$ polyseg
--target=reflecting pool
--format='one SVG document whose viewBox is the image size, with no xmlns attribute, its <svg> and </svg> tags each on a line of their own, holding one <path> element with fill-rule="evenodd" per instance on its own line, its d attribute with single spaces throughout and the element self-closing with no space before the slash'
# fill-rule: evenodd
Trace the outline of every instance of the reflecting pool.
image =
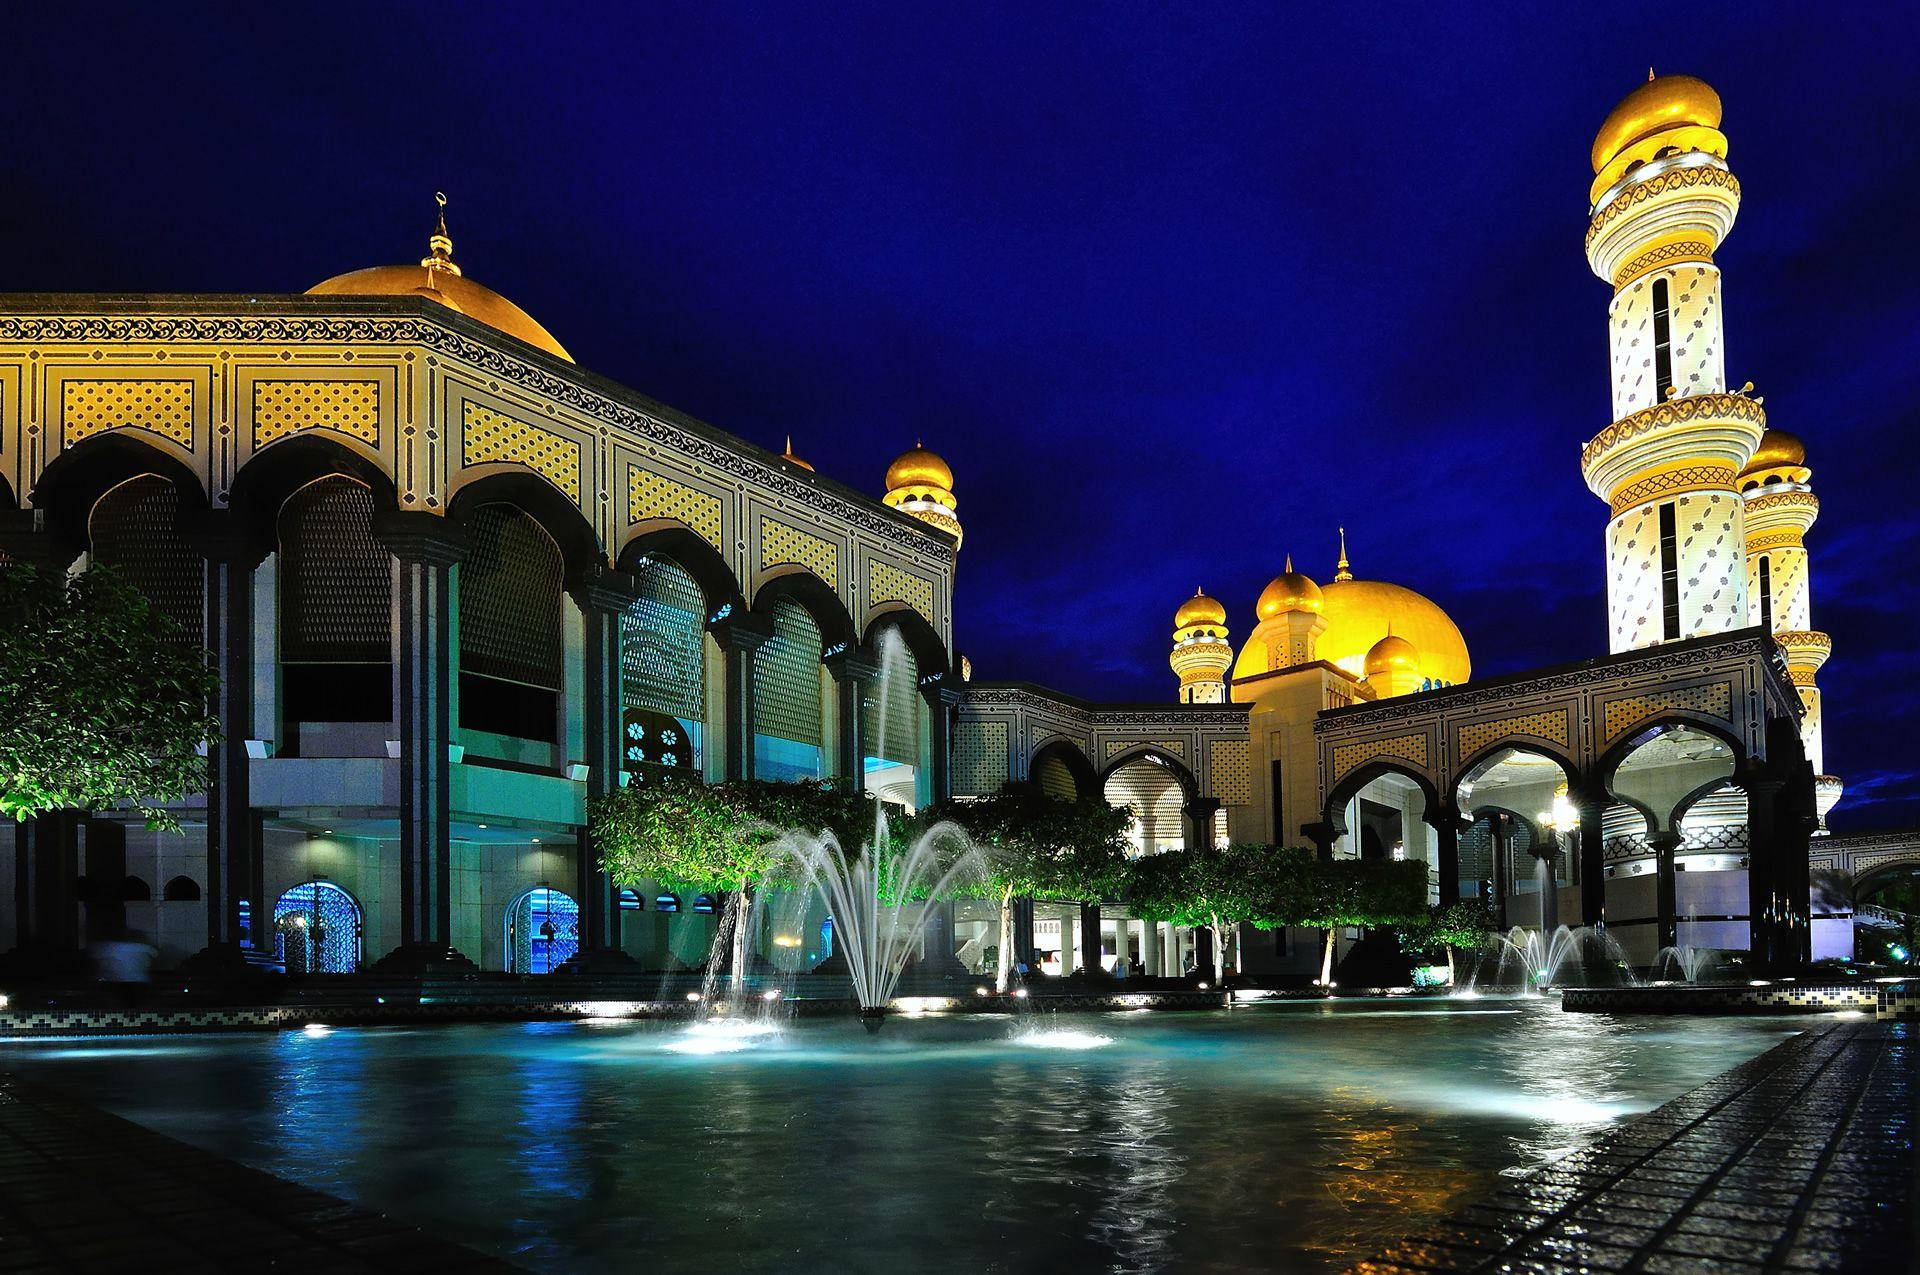
<svg viewBox="0 0 1920 1275">
<path fill-rule="evenodd" d="M 5 1043 L 3 1059 L 41 1080 L 163 1132 L 541 1269 L 1330 1269 L 1478 1196 L 1502 1173 L 1524 1171 L 1571 1151 L 1612 1122 L 1677 1095 L 1791 1034 L 1779 1020 L 1662 1020 L 1562 1014 L 1553 1001 L 1377 1002 L 1265 1004 L 1226 1012 L 899 1017 L 871 1036 L 854 1019 L 797 1022 L 769 1034 L 734 1031 L 689 1038 L 685 1025 L 631 1021 L 305 1031 L 274 1034 Z"/>
</svg>

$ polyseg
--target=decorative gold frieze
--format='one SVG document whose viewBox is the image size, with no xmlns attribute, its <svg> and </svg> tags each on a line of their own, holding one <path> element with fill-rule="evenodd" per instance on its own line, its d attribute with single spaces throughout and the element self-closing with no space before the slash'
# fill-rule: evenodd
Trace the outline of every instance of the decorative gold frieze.
<svg viewBox="0 0 1920 1275">
<path fill-rule="evenodd" d="M 1655 474 L 1622 488 L 1613 494 L 1610 500 L 1611 512 L 1616 515 L 1641 502 L 1696 490 L 1733 490 L 1735 471 L 1731 466 L 1700 465 L 1683 467 Z"/>
<path fill-rule="evenodd" d="M 371 381 L 281 380 L 256 380 L 253 384 L 253 442 L 256 449 L 295 433 L 315 428 L 334 430 L 374 446 L 379 442 L 379 386 Z"/>
<path fill-rule="evenodd" d="M 1714 245 L 1702 240 L 1689 240 L 1662 245 L 1637 255 L 1617 270 L 1613 282 L 1616 292 L 1647 273 L 1662 266 L 1677 262 L 1711 262 Z"/>
<path fill-rule="evenodd" d="M 1589 468 L 1596 459 L 1617 445 L 1658 429 L 1699 419 L 1747 422 L 1765 428 L 1764 408 L 1754 400 L 1738 394 L 1715 392 L 1679 397 L 1633 412 L 1601 430 L 1582 450 L 1582 470 Z"/>
<path fill-rule="evenodd" d="M 723 522 L 723 503 L 719 497 L 669 477 L 630 464 L 628 468 L 628 525 L 656 518 L 668 518 L 681 522 L 716 548 L 722 548 Z"/>
<path fill-rule="evenodd" d="M 506 415 L 472 401 L 465 402 L 463 413 L 462 459 L 465 466 L 497 462 L 519 463 L 545 476 L 578 503 L 581 491 L 582 445 L 546 429 Z"/>
<path fill-rule="evenodd" d="M 97 380 L 68 379 L 62 383 L 62 438 L 68 446 L 94 435 L 120 428 L 137 428 L 156 433 L 188 450 L 194 450 L 194 384 L 186 379 L 146 380 L 101 379 Z"/>
<path fill-rule="evenodd" d="M 1692 166 L 1668 170 L 1646 181 L 1637 183 L 1622 193 L 1593 215 L 1585 241 L 1590 245 L 1606 225 L 1646 200 L 1672 190 L 1703 186 L 1725 189 L 1736 201 L 1739 197 L 1740 184 L 1731 172 L 1723 168 L 1708 166 Z"/>
</svg>

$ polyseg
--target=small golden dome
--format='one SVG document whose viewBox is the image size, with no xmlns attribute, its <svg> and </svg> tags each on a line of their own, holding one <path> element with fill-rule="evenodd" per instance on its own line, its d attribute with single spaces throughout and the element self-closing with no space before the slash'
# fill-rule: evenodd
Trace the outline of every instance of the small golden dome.
<svg viewBox="0 0 1920 1275">
<path fill-rule="evenodd" d="M 1805 444 L 1796 436 L 1783 430 L 1767 429 L 1764 434 L 1753 456 L 1741 472 L 1741 476 L 1779 467 L 1804 467 L 1806 458 Z"/>
<path fill-rule="evenodd" d="M 1717 93 L 1703 81 L 1688 75 L 1655 76 L 1626 96 L 1605 119 L 1593 144 L 1590 157 L 1594 173 L 1599 174 L 1613 159 L 1629 147 L 1660 132 L 1688 126 L 1718 129 L 1722 118 L 1722 103 Z"/>
<path fill-rule="evenodd" d="M 1202 591 L 1196 590 L 1196 594 L 1181 605 L 1175 615 L 1175 630 L 1197 625 L 1224 627 L 1227 621 L 1227 611 L 1221 603 Z"/>
<path fill-rule="evenodd" d="M 893 461 L 886 471 L 886 485 L 889 490 L 913 487 L 929 487 L 951 492 L 953 487 L 952 470 L 940 456 L 916 444 Z"/>
<path fill-rule="evenodd" d="M 1324 605 L 1324 595 L 1320 586 L 1305 574 L 1294 571 L 1289 556 L 1282 574 L 1274 578 L 1262 592 L 1257 601 L 1256 610 L 1258 618 L 1265 621 L 1290 612 L 1320 613 Z"/>
<path fill-rule="evenodd" d="M 1377 676 L 1400 670 L 1408 670 L 1418 676 L 1420 666 L 1418 652 L 1412 643 L 1398 635 L 1389 634 L 1378 641 L 1367 651 L 1364 665 L 1366 679 L 1371 680 Z"/>
</svg>

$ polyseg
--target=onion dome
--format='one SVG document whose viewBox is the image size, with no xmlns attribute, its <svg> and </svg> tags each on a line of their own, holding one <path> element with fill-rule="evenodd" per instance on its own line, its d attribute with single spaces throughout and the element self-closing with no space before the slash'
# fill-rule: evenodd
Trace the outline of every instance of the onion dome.
<svg viewBox="0 0 1920 1275">
<path fill-rule="evenodd" d="M 1410 671 L 1415 678 L 1419 677 L 1419 656 L 1414 644 L 1396 635 L 1388 634 L 1368 649 L 1365 658 L 1365 675 L 1369 681 L 1384 674 L 1389 675 Z"/>
<path fill-rule="evenodd" d="M 808 462 L 793 453 L 790 434 L 786 438 L 785 449 L 781 458 L 791 464 L 809 472 L 814 472 L 814 467 Z"/>
<path fill-rule="evenodd" d="M 1175 615 L 1175 630 L 1197 626 L 1224 627 L 1227 621 L 1227 611 L 1219 601 L 1197 589 L 1195 595 L 1180 606 Z"/>
<path fill-rule="evenodd" d="M 1293 612 L 1321 613 L 1324 605 L 1324 595 L 1320 586 L 1306 575 L 1295 571 L 1289 555 L 1283 573 L 1272 580 L 1261 593 L 1256 605 L 1257 615 L 1262 621 Z"/>
<path fill-rule="evenodd" d="M 953 485 L 953 476 L 950 468 L 940 456 L 916 444 L 893 461 L 886 473 L 886 485 L 889 490 L 902 488 L 925 487 L 951 492 Z"/>
<path fill-rule="evenodd" d="M 465 276 L 452 257 L 452 241 L 445 226 L 445 195 L 435 193 L 439 209 L 435 232 L 429 238 L 429 255 L 418 264 L 378 266 L 341 274 L 308 288 L 307 295 L 358 296 L 420 296 L 455 311 L 568 362 L 574 361 L 566 349 L 540 324 L 510 300 Z"/>
<path fill-rule="evenodd" d="M 1806 458 L 1805 444 L 1796 436 L 1783 430 L 1769 429 L 1764 433 L 1755 453 L 1741 472 L 1743 476 L 1774 468 L 1793 468 L 1804 467 Z"/>
<path fill-rule="evenodd" d="M 1723 116 L 1720 96 L 1703 81 L 1688 75 L 1653 76 L 1625 97 L 1606 118 L 1596 136 L 1590 155 L 1593 170 L 1597 175 L 1626 150 L 1656 137 L 1691 127 L 1717 131 Z M 1674 139 L 1682 149 L 1689 149 L 1684 139 Z"/>
</svg>

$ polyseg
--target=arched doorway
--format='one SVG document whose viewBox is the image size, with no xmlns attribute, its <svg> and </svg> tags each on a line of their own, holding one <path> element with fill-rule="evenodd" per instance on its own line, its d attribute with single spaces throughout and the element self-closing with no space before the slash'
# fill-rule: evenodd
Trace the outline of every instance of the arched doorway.
<svg viewBox="0 0 1920 1275">
<path fill-rule="evenodd" d="M 360 965 L 363 923 L 361 907 L 347 891 L 331 882 L 314 880 L 294 886 L 279 897 L 273 910 L 275 955 L 288 974 L 353 973 Z"/>
<path fill-rule="evenodd" d="M 506 913 L 506 970 L 511 973 L 549 974 L 575 955 L 579 946 L 577 901 L 563 892 L 543 886 L 528 890 L 517 898 Z"/>
<path fill-rule="evenodd" d="M 1183 770 L 1176 769 L 1176 763 L 1156 752 L 1147 751 L 1137 755 L 1111 770 L 1105 781 L 1102 794 L 1111 805 L 1127 807 L 1133 818 L 1126 834 L 1132 844 L 1130 853 L 1135 857 L 1180 849 L 1186 844 L 1185 812 L 1189 783 Z"/>
</svg>

